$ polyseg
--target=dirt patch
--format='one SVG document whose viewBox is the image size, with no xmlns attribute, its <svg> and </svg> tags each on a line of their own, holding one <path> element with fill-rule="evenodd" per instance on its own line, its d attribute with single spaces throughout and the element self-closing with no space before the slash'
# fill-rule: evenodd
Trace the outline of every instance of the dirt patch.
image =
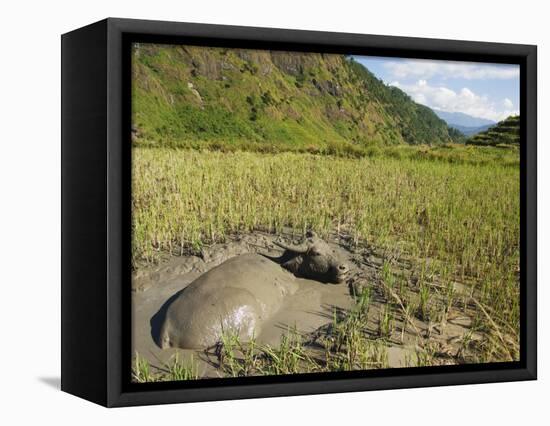
<svg viewBox="0 0 550 426">
<path fill-rule="evenodd" d="M 384 368 L 396 368 L 417 365 L 455 364 L 473 361 L 472 353 L 484 336 L 473 329 L 476 312 L 458 297 L 467 292 L 467 286 L 452 282 L 452 290 L 434 281 L 430 285 L 429 302 L 423 307 L 421 297 L 427 291 L 419 286 L 412 261 L 403 256 L 396 258 L 367 246 L 354 246 L 349 238 L 342 236 L 332 236 L 328 243 L 346 249 L 353 264 L 353 270 L 346 282 L 341 284 L 326 284 L 307 279 L 297 279 L 299 290 L 286 298 L 281 309 L 265 323 L 257 339 L 257 344 L 278 347 L 283 336 L 291 329 L 302 335 L 306 346 L 314 354 L 327 347 L 334 334 L 334 324 L 355 312 L 359 295 L 369 291 L 369 304 L 360 331 L 365 338 L 384 348 Z M 134 272 L 132 282 L 132 350 L 150 363 L 153 368 L 163 371 L 176 355 L 184 360 L 193 357 L 197 364 L 199 377 L 222 377 L 227 375 L 216 361 L 213 352 L 176 349 L 161 349 L 158 340 L 160 328 L 167 308 L 176 296 L 200 275 L 230 258 L 246 253 L 261 253 L 276 257 L 283 253 L 274 242 L 279 236 L 258 232 L 235 237 L 225 243 L 203 248 L 199 256 L 172 256 L 158 265 L 144 267 Z M 447 298 L 450 290 L 455 298 Z M 289 241 L 293 235 L 284 235 Z"/>
</svg>

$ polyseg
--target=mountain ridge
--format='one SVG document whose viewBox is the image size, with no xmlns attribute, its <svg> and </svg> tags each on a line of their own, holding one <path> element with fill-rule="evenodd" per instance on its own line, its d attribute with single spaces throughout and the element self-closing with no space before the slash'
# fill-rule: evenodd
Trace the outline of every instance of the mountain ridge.
<svg viewBox="0 0 550 426">
<path fill-rule="evenodd" d="M 493 126 L 494 126 L 494 124 L 482 125 L 484 126 L 476 127 L 471 127 L 452 124 L 449 124 L 449 126 L 459 131 L 466 136 L 472 136 L 488 129 Z"/>
<path fill-rule="evenodd" d="M 467 127 L 479 127 L 487 125 L 493 125 L 497 123 L 496 121 L 474 116 L 461 112 L 453 112 L 435 109 L 434 108 L 434 113 L 440 118 L 450 124 Z"/>
<path fill-rule="evenodd" d="M 459 141 L 461 134 L 451 128 L 430 109 L 415 102 L 400 89 L 387 86 L 359 63 L 344 55 L 269 51 L 168 45 L 136 44 L 133 51 L 132 108 L 133 143 L 144 146 L 213 147 L 235 144 L 271 150 L 309 149 L 313 151 L 335 146 L 351 150 L 372 146 L 404 144 L 440 144 Z"/>
</svg>

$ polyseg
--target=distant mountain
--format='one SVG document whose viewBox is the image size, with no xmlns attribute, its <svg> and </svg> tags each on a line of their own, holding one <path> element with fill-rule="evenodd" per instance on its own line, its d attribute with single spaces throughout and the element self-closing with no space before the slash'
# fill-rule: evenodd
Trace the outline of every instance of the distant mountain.
<svg viewBox="0 0 550 426">
<path fill-rule="evenodd" d="M 449 126 L 450 127 L 455 129 L 459 131 L 465 135 L 466 136 L 472 136 L 476 134 L 484 131 L 490 128 L 490 127 L 495 124 L 489 124 L 478 127 L 474 127 L 464 126 L 452 124 L 448 124 Z"/>
<path fill-rule="evenodd" d="M 451 126 L 459 126 L 471 128 L 475 128 L 490 125 L 496 124 L 496 122 L 491 120 L 486 119 L 472 116 L 464 113 L 458 112 L 450 112 L 437 110 L 433 110 L 437 115 Z"/>
<path fill-rule="evenodd" d="M 200 47 L 145 44 L 138 44 L 134 46 L 133 67 L 133 112 L 134 144 L 143 146 L 210 147 L 236 146 L 240 144 L 248 149 L 283 150 L 305 149 L 313 152 L 322 151 L 335 146 L 347 149 L 361 149 L 372 145 L 413 144 L 441 144 L 457 141 L 461 135 L 427 107 L 416 103 L 400 89 L 388 86 L 357 62 L 343 55 Z"/>
<path fill-rule="evenodd" d="M 519 116 L 511 116 L 491 127 L 485 131 L 475 135 L 466 140 L 466 144 L 485 146 L 510 145 L 519 145 L 520 137 L 520 121 Z"/>
</svg>

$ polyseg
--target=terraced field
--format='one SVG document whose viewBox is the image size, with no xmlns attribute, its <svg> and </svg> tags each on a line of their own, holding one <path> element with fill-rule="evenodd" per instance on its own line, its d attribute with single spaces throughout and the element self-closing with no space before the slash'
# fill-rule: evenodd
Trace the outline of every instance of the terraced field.
<svg viewBox="0 0 550 426">
<path fill-rule="evenodd" d="M 520 120 L 519 116 L 511 116 L 486 130 L 486 131 L 479 133 L 475 135 L 466 141 L 466 144 L 484 146 L 519 146 L 520 138 Z"/>
</svg>

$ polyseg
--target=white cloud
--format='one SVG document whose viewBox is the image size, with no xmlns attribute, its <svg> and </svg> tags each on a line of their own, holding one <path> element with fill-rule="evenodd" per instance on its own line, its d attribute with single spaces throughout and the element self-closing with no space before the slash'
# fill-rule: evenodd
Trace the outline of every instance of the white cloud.
<svg viewBox="0 0 550 426">
<path fill-rule="evenodd" d="M 400 84 L 397 80 L 389 85 L 398 87 L 409 94 L 416 102 L 437 110 L 452 112 L 461 112 L 476 117 L 499 121 L 513 114 L 518 114 L 518 111 L 513 109 L 513 104 L 510 100 L 506 98 L 501 105 L 497 105 L 486 96 L 479 95 L 466 87 L 457 92 L 442 86 L 431 86 L 426 80 L 422 79 L 413 84 Z"/>
<path fill-rule="evenodd" d="M 385 61 L 384 65 L 393 79 L 405 79 L 410 78 L 427 80 L 436 76 L 446 79 L 451 78 L 461 78 L 470 80 L 479 79 L 511 79 L 519 77 L 519 66 L 515 65 L 501 64 L 486 64 L 467 62 L 461 62 L 408 59 L 406 60 Z"/>
<path fill-rule="evenodd" d="M 512 109 L 513 107 L 513 103 L 509 98 L 505 98 L 503 101 L 503 106 L 507 109 Z"/>
</svg>

